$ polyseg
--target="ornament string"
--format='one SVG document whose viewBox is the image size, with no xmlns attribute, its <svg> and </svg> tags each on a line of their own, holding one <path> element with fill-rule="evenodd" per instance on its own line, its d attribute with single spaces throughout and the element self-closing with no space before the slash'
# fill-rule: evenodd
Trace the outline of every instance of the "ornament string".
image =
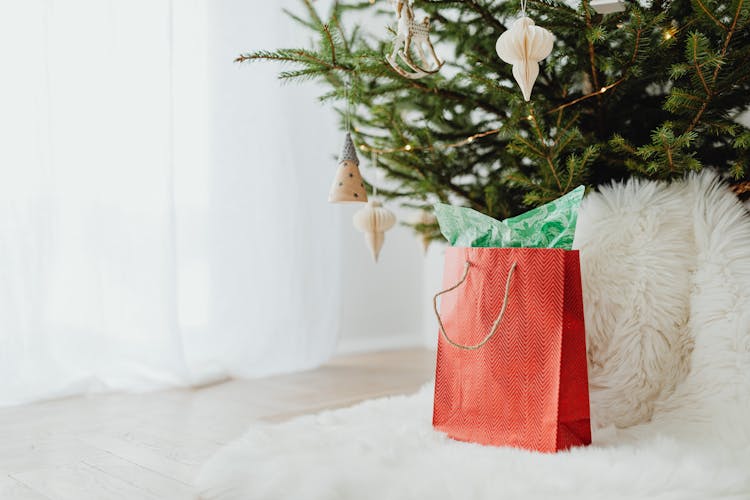
<svg viewBox="0 0 750 500">
<path fill-rule="evenodd" d="M 350 93 L 351 79 L 347 78 L 345 85 L 345 124 L 346 132 L 349 133 L 351 132 L 351 106 Z"/>
<path fill-rule="evenodd" d="M 521 3 L 521 11 L 522 17 L 526 17 L 526 12 L 527 0 L 521 0 L 520 5 Z"/>
<path fill-rule="evenodd" d="M 374 150 L 372 150 L 371 160 L 372 164 L 373 172 L 374 170 L 376 177 L 378 174 L 378 169 L 377 171 L 378 163 L 378 152 Z M 372 184 L 373 193 L 373 197 L 377 196 L 378 192 L 377 190 L 377 186 L 374 184 Z"/>
</svg>

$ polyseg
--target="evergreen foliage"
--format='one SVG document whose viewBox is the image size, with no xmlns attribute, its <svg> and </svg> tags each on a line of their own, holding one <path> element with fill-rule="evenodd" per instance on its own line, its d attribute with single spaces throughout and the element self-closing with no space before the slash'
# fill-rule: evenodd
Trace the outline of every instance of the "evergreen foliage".
<svg viewBox="0 0 750 500">
<path fill-rule="evenodd" d="M 321 79 L 331 89 L 320 99 L 338 102 L 343 121 L 346 82 L 351 82 L 353 136 L 360 147 L 389 151 L 380 156 L 380 165 L 398 188 L 380 192 L 409 206 L 426 207 L 437 200 L 462 204 L 502 220 L 567 193 L 581 183 L 593 186 L 632 176 L 660 179 L 679 178 L 689 171 L 710 167 L 737 181 L 750 179 L 750 129 L 734 121 L 750 104 L 750 0 L 652 0 L 649 4 L 627 1 L 627 12 L 601 16 L 584 0 L 575 8 L 558 0 L 528 0 L 527 15 L 557 36 L 553 53 L 544 60 L 529 103 L 525 102 L 508 66 L 495 53 L 496 39 L 519 14 L 519 3 L 513 0 L 415 0 L 416 17 L 429 16 L 432 22 L 432 39 L 445 65 L 437 75 L 417 80 L 402 78 L 384 60 L 391 49 L 395 17 L 389 1 L 338 1 L 324 18 L 311 0 L 301 0 L 303 12 L 289 17 L 318 36 L 313 47 L 253 52 L 238 57 L 241 62 L 268 60 L 290 63 L 280 75 L 283 80 Z M 358 15 L 376 16 L 392 28 L 374 39 L 350 22 L 354 10 Z M 434 231 L 422 224 L 416 230 Z"/>
</svg>

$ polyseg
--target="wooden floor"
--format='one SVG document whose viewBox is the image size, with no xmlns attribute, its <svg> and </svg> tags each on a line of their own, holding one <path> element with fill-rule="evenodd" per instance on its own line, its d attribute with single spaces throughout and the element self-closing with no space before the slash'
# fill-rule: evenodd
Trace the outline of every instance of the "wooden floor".
<svg viewBox="0 0 750 500">
<path fill-rule="evenodd" d="M 407 350 L 342 357 L 315 371 L 250 381 L 232 381 L 197 390 L 179 390 L 141 395 L 113 395 L 68 399 L 0 410 L 0 500 L 30 500 L 193 499 L 190 485 L 202 463 L 221 446 L 239 436 L 255 420 L 278 421 L 324 409 L 348 406 L 366 399 L 415 391 L 434 376 L 434 353 L 426 350 Z"/>
</svg>

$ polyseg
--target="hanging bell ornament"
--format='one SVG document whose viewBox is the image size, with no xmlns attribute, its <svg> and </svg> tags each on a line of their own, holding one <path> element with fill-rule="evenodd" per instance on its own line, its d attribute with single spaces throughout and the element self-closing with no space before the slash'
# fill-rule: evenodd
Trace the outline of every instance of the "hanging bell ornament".
<svg viewBox="0 0 750 500">
<path fill-rule="evenodd" d="M 539 73 L 539 62 L 549 56 L 553 47 L 554 36 L 550 31 L 535 25 L 534 21 L 523 14 L 521 18 L 515 21 L 511 27 L 499 37 L 496 46 L 496 50 L 500 58 L 505 62 L 513 65 L 513 75 L 520 87 L 525 101 L 529 101 L 534 83 Z"/>
<path fill-rule="evenodd" d="M 328 201 L 332 203 L 359 202 L 367 202 L 368 200 L 364 182 L 359 170 L 359 161 L 353 141 L 350 133 L 347 133 L 342 151 L 339 159 L 339 163 L 333 183 L 329 194 Z"/>
<path fill-rule="evenodd" d="M 383 204 L 376 200 L 371 200 L 366 206 L 356 212 L 353 217 L 353 221 L 355 228 L 364 233 L 366 242 L 371 251 L 373 258 L 377 263 L 385 238 L 385 232 L 391 229 L 396 224 L 396 217 L 391 211 L 381 205 Z"/>
</svg>

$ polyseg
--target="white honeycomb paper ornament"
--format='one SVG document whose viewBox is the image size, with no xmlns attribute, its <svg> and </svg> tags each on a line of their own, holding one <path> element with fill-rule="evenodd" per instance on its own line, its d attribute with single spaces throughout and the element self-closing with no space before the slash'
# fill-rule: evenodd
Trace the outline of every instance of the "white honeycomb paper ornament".
<svg viewBox="0 0 750 500">
<path fill-rule="evenodd" d="M 376 263 L 377 261 L 385 239 L 385 232 L 391 229 L 396 224 L 396 217 L 390 210 L 384 207 L 380 201 L 374 200 L 370 200 L 366 206 L 356 212 L 353 217 L 353 221 L 355 228 L 364 233 L 366 242 L 371 252 Z"/>
<path fill-rule="evenodd" d="M 499 37 L 496 46 L 496 50 L 500 58 L 505 62 L 513 65 L 513 74 L 522 92 L 525 102 L 530 100 L 532 89 L 539 73 L 539 62 L 549 56 L 553 47 L 554 35 L 549 31 L 536 25 L 532 19 L 526 16 L 524 12 L 520 18 L 515 21 L 511 27 Z"/>
</svg>

